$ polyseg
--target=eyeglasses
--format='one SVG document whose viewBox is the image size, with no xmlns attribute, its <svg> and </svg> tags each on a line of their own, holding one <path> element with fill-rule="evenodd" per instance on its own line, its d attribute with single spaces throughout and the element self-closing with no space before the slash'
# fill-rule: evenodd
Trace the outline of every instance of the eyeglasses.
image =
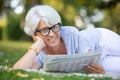
<svg viewBox="0 0 120 80">
<path fill-rule="evenodd" d="M 59 23 L 57 24 L 56 24 L 49 28 L 45 28 L 38 30 L 37 28 L 36 32 L 40 32 L 41 35 L 45 36 L 49 35 L 51 29 L 54 33 L 60 31 L 60 28 L 61 24 Z"/>
</svg>

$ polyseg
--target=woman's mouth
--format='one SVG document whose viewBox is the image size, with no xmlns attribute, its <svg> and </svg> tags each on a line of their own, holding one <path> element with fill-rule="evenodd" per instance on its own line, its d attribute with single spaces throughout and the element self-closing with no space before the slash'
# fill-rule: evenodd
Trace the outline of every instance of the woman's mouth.
<svg viewBox="0 0 120 80">
<path fill-rule="evenodd" d="M 55 37 L 53 37 L 47 40 L 48 41 L 50 42 L 54 42 L 58 39 Z"/>
</svg>

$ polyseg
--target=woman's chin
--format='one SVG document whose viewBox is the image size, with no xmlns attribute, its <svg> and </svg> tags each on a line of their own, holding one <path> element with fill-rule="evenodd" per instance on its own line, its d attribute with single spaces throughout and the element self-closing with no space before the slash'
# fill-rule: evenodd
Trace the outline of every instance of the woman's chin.
<svg viewBox="0 0 120 80">
<path fill-rule="evenodd" d="M 52 44 L 47 45 L 52 48 L 53 47 L 57 47 L 58 45 L 58 43 L 50 43 Z"/>
</svg>

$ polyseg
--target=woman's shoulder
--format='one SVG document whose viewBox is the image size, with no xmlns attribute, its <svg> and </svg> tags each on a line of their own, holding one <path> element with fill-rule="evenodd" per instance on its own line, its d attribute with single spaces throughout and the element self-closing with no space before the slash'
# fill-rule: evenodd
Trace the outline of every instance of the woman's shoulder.
<svg viewBox="0 0 120 80">
<path fill-rule="evenodd" d="M 66 41 L 66 43 L 73 39 L 76 39 L 77 35 L 78 37 L 79 31 L 79 30 L 73 26 L 63 26 L 62 28 L 61 26 L 60 34 L 61 38 L 65 41 Z"/>
</svg>

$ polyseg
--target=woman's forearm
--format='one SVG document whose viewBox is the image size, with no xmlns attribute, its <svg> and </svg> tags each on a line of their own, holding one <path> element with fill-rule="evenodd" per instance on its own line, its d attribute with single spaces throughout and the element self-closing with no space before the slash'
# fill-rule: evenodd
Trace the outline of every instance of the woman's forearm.
<svg viewBox="0 0 120 80">
<path fill-rule="evenodd" d="M 37 63 L 36 61 L 35 63 L 36 52 L 32 49 L 30 49 L 23 57 L 14 64 L 13 68 L 16 69 L 29 69 L 34 68 L 38 69 L 40 67 Z M 34 65 L 33 66 L 33 64 L 34 64 Z"/>
</svg>

